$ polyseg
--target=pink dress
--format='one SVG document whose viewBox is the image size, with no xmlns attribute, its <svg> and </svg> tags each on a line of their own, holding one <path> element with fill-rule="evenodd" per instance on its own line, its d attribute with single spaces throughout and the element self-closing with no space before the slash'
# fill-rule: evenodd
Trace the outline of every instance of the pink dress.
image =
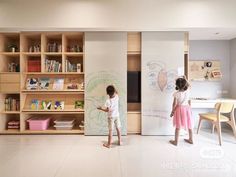
<svg viewBox="0 0 236 177">
<path fill-rule="evenodd" d="M 189 91 L 187 90 L 182 92 L 180 91 L 175 92 L 173 96 L 176 98 L 177 104 L 177 106 L 174 113 L 173 118 L 173 125 L 177 128 L 181 129 L 182 128 L 188 130 L 186 129 L 191 129 L 193 128 L 193 124 L 191 108 L 188 103 L 189 97 Z"/>
</svg>

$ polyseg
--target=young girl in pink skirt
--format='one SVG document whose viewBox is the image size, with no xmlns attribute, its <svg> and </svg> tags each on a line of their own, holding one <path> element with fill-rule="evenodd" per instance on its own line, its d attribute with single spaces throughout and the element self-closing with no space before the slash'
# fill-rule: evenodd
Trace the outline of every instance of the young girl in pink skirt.
<svg viewBox="0 0 236 177">
<path fill-rule="evenodd" d="M 191 109 L 189 97 L 189 88 L 190 86 L 185 76 L 184 77 L 178 78 L 176 81 L 176 90 L 177 90 L 173 95 L 174 98 L 172 107 L 172 111 L 170 116 L 173 117 L 173 123 L 175 127 L 175 138 L 174 140 L 170 140 L 170 143 L 176 146 L 177 146 L 178 142 L 179 132 L 181 128 L 184 128 L 186 131 L 188 128 L 189 135 L 189 139 L 184 139 L 186 143 L 193 144 L 193 133 L 192 131 L 193 127 L 193 123 Z"/>
</svg>

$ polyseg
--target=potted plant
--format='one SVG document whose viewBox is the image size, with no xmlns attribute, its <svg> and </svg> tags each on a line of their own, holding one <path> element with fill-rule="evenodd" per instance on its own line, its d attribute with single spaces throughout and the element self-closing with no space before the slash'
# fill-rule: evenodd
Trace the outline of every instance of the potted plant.
<svg viewBox="0 0 236 177">
<path fill-rule="evenodd" d="M 13 43 L 10 43 L 8 46 L 8 50 L 11 52 L 16 52 L 18 49 L 17 45 Z"/>
</svg>

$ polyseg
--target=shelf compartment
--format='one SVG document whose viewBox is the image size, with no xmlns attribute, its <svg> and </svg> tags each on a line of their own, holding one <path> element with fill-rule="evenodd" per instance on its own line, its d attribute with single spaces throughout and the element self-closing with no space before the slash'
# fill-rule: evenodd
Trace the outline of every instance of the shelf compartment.
<svg viewBox="0 0 236 177">
<path fill-rule="evenodd" d="M 10 73 L 3 73 L 5 74 L 0 74 L 0 92 L 3 93 L 16 93 L 20 92 L 20 74 L 18 73 L 14 73 L 14 74 L 12 73 L 8 74 Z"/>
<path fill-rule="evenodd" d="M 84 33 L 78 32 L 72 32 L 68 33 L 64 33 L 63 36 L 64 47 L 64 51 L 62 52 L 67 52 L 76 53 L 83 52 L 83 47 Z"/>
<path fill-rule="evenodd" d="M 80 73 L 84 71 L 83 61 L 83 57 L 69 56 L 67 56 L 65 60 L 65 72 L 71 72 Z"/>
<path fill-rule="evenodd" d="M 44 72 L 48 73 L 52 72 L 55 73 L 59 72 L 58 73 L 62 72 L 62 57 L 61 55 L 57 56 L 45 55 L 44 54 L 43 63 Z"/>
<path fill-rule="evenodd" d="M 15 54 L 17 51 L 17 54 L 20 50 L 20 34 L 18 33 L 1 33 L 0 36 L 0 52 L 4 52 L 11 54 L 9 53 Z M 11 49 L 14 48 L 14 50 Z"/>
<path fill-rule="evenodd" d="M 9 121 L 20 121 L 20 114 L 3 114 L 1 115 L 0 124 L 0 134 L 3 133 L 16 133 L 20 131 L 20 126 L 19 124 L 19 129 L 8 129 L 8 125 L 7 125 Z"/>
<path fill-rule="evenodd" d="M 62 34 L 60 33 L 46 33 L 44 34 L 43 35 L 43 42 L 44 40 L 43 48 L 43 52 L 57 53 L 61 53 L 62 51 Z"/>
<path fill-rule="evenodd" d="M 41 72 L 41 56 L 39 55 L 40 56 L 36 55 L 24 55 L 22 61 L 21 60 L 22 64 L 22 68 L 23 72 L 39 72 L 37 73 Z"/>
<path fill-rule="evenodd" d="M 23 33 L 22 32 L 20 41 L 21 43 L 21 51 L 23 52 L 36 53 L 40 53 L 41 51 L 41 34 L 39 33 Z"/>
<path fill-rule="evenodd" d="M 0 72 L 14 72 L 12 73 L 20 72 L 20 56 L 16 55 L 10 56 L 12 55 L 4 55 L 0 54 Z"/>
</svg>

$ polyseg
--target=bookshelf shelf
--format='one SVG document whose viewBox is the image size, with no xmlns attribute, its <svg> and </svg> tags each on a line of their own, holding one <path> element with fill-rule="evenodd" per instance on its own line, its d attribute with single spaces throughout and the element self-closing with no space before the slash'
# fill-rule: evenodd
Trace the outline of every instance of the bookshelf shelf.
<svg viewBox="0 0 236 177">
<path fill-rule="evenodd" d="M 1 112 L 0 113 L 1 114 L 20 114 L 20 111 L 3 111 Z"/>
<path fill-rule="evenodd" d="M 83 51 L 84 45 L 84 32 L 20 32 L 18 33 L 0 33 L 0 62 L 0 99 L 3 100 L 11 96 L 19 98 L 20 102 L 20 111 L 5 111 L 5 105 L 4 101 L 0 101 L 0 134 L 83 134 L 84 130 L 80 130 L 77 124 L 84 120 L 84 109 L 74 109 L 75 107 L 79 107 L 84 104 L 84 90 L 82 90 L 84 83 L 84 55 Z M 44 131 L 32 131 L 28 129 L 26 120 L 35 115 L 50 116 L 53 121 L 60 118 L 75 118 L 76 122 L 75 128 L 71 130 L 57 130 L 52 127 Z M 47 83 L 47 79 L 42 82 L 43 78 L 48 78 L 50 86 L 47 90 L 26 90 L 26 84 L 29 78 L 33 78 L 42 79 L 40 84 Z M 35 98 L 41 104 L 51 102 L 51 110 L 32 110 L 31 105 Z M 7 130 L 6 125 L 13 120 L 20 121 L 20 130 Z M 60 79 L 64 79 L 63 88 L 62 90 L 54 90 L 54 83 Z M 73 67 L 73 72 L 67 72 L 66 67 L 67 59 Z M 55 110 L 55 105 L 60 103 L 58 109 L 64 104 L 64 110 Z M 14 68 L 9 71 L 9 64 L 13 64 Z M 15 70 L 15 66 L 17 66 L 17 70 Z M 75 87 L 75 80 L 77 85 Z M 75 68 L 76 65 L 79 69 Z M 82 71 L 80 72 L 74 72 L 75 71 Z M 49 68 L 54 67 L 55 69 Z"/>
</svg>

